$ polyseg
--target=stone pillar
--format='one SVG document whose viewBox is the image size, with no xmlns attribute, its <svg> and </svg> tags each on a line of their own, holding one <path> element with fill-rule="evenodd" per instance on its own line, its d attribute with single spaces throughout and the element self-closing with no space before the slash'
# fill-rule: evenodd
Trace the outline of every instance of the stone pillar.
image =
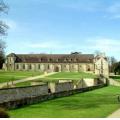
<svg viewBox="0 0 120 120">
<path fill-rule="evenodd" d="M 49 90 L 50 88 L 51 93 L 55 93 L 56 91 L 56 86 L 55 82 L 49 82 L 48 85 Z"/>
<path fill-rule="evenodd" d="M 19 64 L 19 70 L 22 70 L 22 64 Z"/>
<path fill-rule="evenodd" d="M 28 70 L 28 64 L 25 64 L 25 70 Z"/>
</svg>

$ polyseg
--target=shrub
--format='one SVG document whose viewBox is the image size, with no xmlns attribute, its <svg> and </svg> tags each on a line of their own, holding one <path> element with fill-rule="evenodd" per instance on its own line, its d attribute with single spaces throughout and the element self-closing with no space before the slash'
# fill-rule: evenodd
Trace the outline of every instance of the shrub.
<svg viewBox="0 0 120 120">
<path fill-rule="evenodd" d="M 5 109 L 1 108 L 0 109 L 0 118 L 9 118 L 9 116 Z"/>
</svg>

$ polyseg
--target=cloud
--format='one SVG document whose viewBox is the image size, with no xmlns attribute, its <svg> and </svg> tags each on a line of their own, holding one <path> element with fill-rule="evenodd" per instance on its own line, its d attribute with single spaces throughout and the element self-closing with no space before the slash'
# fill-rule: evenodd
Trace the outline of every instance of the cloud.
<svg viewBox="0 0 120 120">
<path fill-rule="evenodd" d="M 101 38 L 103 37 L 99 38 L 89 39 L 87 41 L 88 43 L 86 44 L 89 44 L 90 48 L 88 49 L 98 50 L 109 53 L 112 52 L 112 53 L 116 52 L 120 52 L 120 47 L 119 49 L 120 45 L 120 41 L 119 43 L 120 40 L 111 39 L 107 38 Z"/>
<path fill-rule="evenodd" d="M 27 43 L 26 46 L 30 48 L 34 48 L 37 49 L 35 48 L 48 49 L 57 49 L 68 48 L 72 46 L 73 45 L 66 45 L 63 43 L 56 41 L 44 41 L 46 42 L 32 43 Z"/>
<path fill-rule="evenodd" d="M 89 38 L 85 40 L 84 40 L 83 44 L 81 41 L 81 44 L 77 44 L 77 42 L 71 44 L 70 42 L 70 45 L 68 41 L 67 45 L 65 42 L 55 41 L 47 41 L 36 43 L 28 43 L 24 44 L 25 46 L 29 48 L 38 49 L 38 48 L 41 49 L 62 50 L 79 51 L 83 52 L 82 51 L 95 52 L 94 51 L 98 50 L 102 52 L 111 53 L 111 52 L 113 53 L 117 52 L 116 53 L 120 52 L 120 42 L 119 42 L 120 40 L 118 40 L 102 37 L 96 37 L 92 38 Z"/>
<path fill-rule="evenodd" d="M 11 50 L 8 51 L 19 51 L 19 53 L 28 53 L 28 51 L 31 51 L 37 53 L 43 52 L 44 53 L 48 53 L 50 52 L 58 54 L 59 53 L 69 53 L 77 51 L 79 52 L 86 53 L 93 53 L 97 50 L 103 52 L 105 52 L 107 56 L 114 56 L 119 59 L 120 59 L 119 52 L 120 54 L 120 44 L 119 39 L 114 39 L 103 37 L 95 37 L 91 38 L 88 38 L 83 40 L 77 41 L 70 43 L 70 42 L 66 40 L 67 41 L 60 41 L 55 40 L 43 41 L 32 42 L 24 40 L 24 42 L 22 41 L 18 41 L 18 42 L 11 45 Z M 23 47 L 18 47 L 21 46 Z"/>
</svg>

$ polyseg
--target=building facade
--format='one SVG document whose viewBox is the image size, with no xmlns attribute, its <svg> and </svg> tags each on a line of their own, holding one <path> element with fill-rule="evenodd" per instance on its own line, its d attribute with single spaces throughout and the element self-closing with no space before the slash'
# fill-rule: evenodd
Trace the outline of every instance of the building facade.
<svg viewBox="0 0 120 120">
<path fill-rule="evenodd" d="M 100 56 L 94 57 L 94 55 L 92 54 L 18 54 L 10 53 L 6 58 L 6 60 L 4 64 L 3 65 L 3 69 L 6 70 L 10 70 L 15 71 L 13 70 L 24 71 L 29 71 L 52 72 L 89 72 L 97 74 L 103 74 L 106 76 L 108 76 L 109 72 L 108 66 L 108 62 L 105 56 Z"/>
</svg>

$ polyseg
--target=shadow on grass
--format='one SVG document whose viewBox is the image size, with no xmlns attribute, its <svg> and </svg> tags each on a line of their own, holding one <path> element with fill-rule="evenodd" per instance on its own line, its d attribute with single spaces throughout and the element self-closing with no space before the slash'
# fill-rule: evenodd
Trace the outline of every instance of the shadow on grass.
<svg viewBox="0 0 120 120">
<path fill-rule="evenodd" d="M 116 79 L 120 79 L 120 76 L 110 76 L 110 78 Z"/>
</svg>

